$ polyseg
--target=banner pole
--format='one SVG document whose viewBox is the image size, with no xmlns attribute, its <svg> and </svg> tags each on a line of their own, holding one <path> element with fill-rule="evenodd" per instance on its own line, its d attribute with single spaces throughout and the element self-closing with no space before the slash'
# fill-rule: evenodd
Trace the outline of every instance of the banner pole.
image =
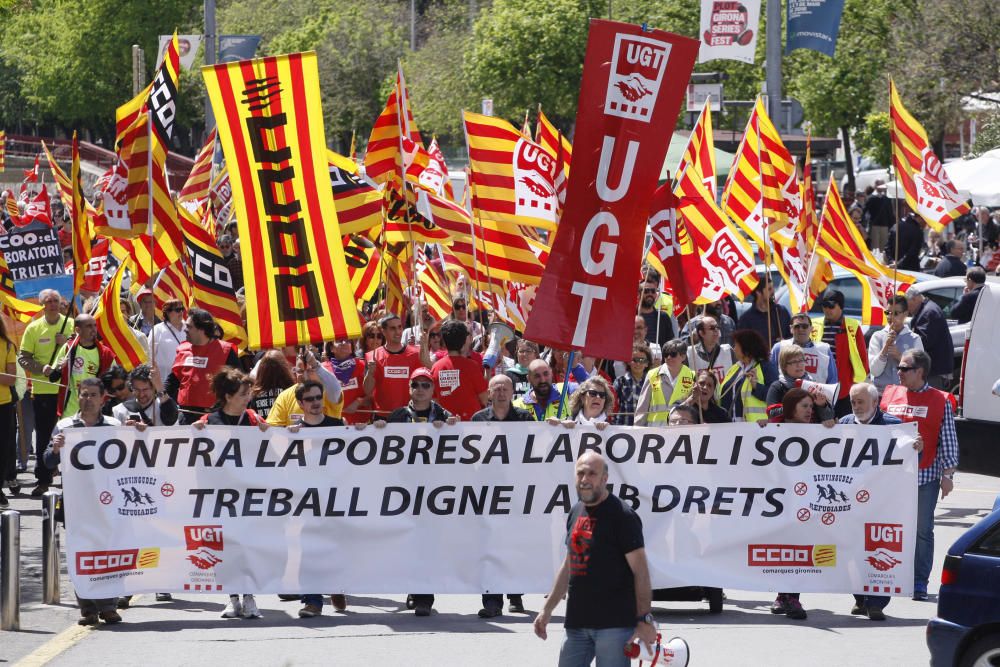
<svg viewBox="0 0 1000 667">
<path fill-rule="evenodd" d="M 567 360 L 566 368 L 564 372 L 564 377 L 563 384 L 560 395 L 559 407 L 557 413 L 557 418 L 561 420 L 568 390 L 569 382 L 569 377 L 573 364 L 576 351 L 574 350 L 570 350 Z"/>
<path fill-rule="evenodd" d="M 770 224 L 766 214 L 764 203 L 764 177 L 761 158 L 762 150 L 762 138 L 760 128 L 760 116 L 756 113 L 756 140 L 758 164 L 758 171 L 760 179 L 761 214 L 764 222 L 765 260 L 764 272 L 765 290 L 770 282 L 770 276 L 772 256 L 772 244 Z M 771 300 L 769 297 L 766 301 L 766 313 L 768 337 L 767 344 L 768 350 L 771 346 L 773 336 L 772 327 L 772 315 Z"/>
</svg>

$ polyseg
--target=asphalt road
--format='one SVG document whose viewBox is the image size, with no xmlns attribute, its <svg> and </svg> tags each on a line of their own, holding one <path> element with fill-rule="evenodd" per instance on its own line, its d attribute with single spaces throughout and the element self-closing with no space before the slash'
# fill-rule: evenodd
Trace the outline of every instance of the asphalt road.
<svg viewBox="0 0 1000 667">
<path fill-rule="evenodd" d="M 537 639 L 532 632 L 533 613 L 504 615 L 488 621 L 478 619 L 479 597 L 466 595 L 439 596 L 432 617 L 418 618 L 404 608 L 404 596 L 350 596 L 346 613 L 334 613 L 328 604 L 322 617 L 305 620 L 297 618 L 300 602 L 281 602 L 274 594 L 257 597 L 264 617 L 256 620 L 221 619 L 224 595 L 177 595 L 172 603 L 156 603 L 151 594 L 134 599 L 132 608 L 122 613 L 126 622 L 114 627 L 78 628 L 71 586 L 63 579 L 61 606 L 41 605 L 40 569 L 41 519 L 38 501 L 20 497 L 11 506 L 22 511 L 23 562 L 21 632 L 0 632 L 0 661 L 26 665 L 168 665 L 218 663 L 264 665 L 336 664 L 341 665 L 555 665 L 562 636 L 560 605 L 551 625 L 548 642 Z M 1000 491 L 1000 479 L 959 473 L 956 492 L 937 505 L 936 556 L 929 603 L 895 598 L 886 610 L 889 619 L 882 624 L 848 614 L 853 601 L 849 595 L 803 594 L 802 601 L 810 616 L 801 622 L 768 613 L 773 594 L 729 590 L 723 614 L 710 616 L 704 602 L 657 602 L 655 612 L 664 637 L 682 636 L 690 643 L 693 665 L 748 665 L 799 664 L 811 667 L 857 665 L 919 665 L 928 663 L 923 627 L 936 610 L 935 598 L 944 552 L 961 533 L 988 513 Z M 528 610 L 539 610 L 544 600 L 540 594 L 524 597 Z"/>
</svg>

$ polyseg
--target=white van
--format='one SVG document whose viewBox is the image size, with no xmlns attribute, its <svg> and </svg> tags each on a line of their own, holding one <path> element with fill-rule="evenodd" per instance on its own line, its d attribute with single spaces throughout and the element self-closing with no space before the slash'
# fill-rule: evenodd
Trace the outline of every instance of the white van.
<svg viewBox="0 0 1000 667">
<path fill-rule="evenodd" d="M 1000 477 L 1000 396 L 993 393 L 994 386 L 1000 378 L 1000 285 L 989 281 L 985 285 L 977 303 L 966 337 L 959 391 L 959 416 L 956 421 L 960 447 L 961 469 Z"/>
</svg>

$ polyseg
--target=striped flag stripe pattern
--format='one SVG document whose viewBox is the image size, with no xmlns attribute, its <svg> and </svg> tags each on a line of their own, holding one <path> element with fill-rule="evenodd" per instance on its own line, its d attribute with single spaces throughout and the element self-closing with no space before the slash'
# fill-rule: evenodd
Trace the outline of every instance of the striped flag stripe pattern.
<svg viewBox="0 0 1000 667">
<path fill-rule="evenodd" d="M 120 300 L 122 280 L 125 270 L 125 263 L 121 263 L 101 294 L 98 307 L 94 314 L 98 332 L 104 341 L 111 349 L 116 360 L 126 371 L 130 371 L 147 360 L 147 353 L 145 344 L 128 324 L 121 310 Z"/>
<path fill-rule="evenodd" d="M 217 129 L 213 128 L 204 144 L 196 156 L 194 164 L 178 197 L 180 203 L 191 203 L 197 208 L 202 206 L 208 198 L 211 179 L 212 163 L 215 147 Z"/>
</svg>

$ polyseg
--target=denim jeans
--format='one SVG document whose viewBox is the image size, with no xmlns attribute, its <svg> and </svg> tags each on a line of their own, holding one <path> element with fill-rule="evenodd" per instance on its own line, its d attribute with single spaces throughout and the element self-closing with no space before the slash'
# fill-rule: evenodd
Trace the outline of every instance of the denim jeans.
<svg viewBox="0 0 1000 667">
<path fill-rule="evenodd" d="M 304 605 L 312 605 L 316 606 L 321 609 L 322 609 L 324 605 L 323 594 L 305 594 L 301 596 L 301 600 Z"/>
<path fill-rule="evenodd" d="M 917 535 L 915 551 L 914 578 L 914 592 L 927 592 L 928 582 L 933 562 L 934 540 L 933 532 L 934 526 L 934 513 L 940 486 L 940 479 L 918 486 L 917 523 Z"/>
<path fill-rule="evenodd" d="M 629 667 L 631 661 L 624 653 L 625 645 L 634 632 L 634 628 L 627 627 L 623 628 L 591 629 L 565 628 L 565 638 L 561 648 L 558 667 L 588 667 L 596 656 L 596 667 Z"/>
</svg>

